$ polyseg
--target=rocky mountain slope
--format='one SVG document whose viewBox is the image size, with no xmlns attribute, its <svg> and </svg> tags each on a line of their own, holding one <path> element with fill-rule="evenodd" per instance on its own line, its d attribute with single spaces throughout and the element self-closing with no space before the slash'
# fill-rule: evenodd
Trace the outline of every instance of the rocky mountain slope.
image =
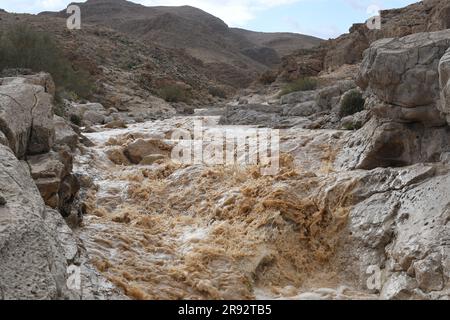
<svg viewBox="0 0 450 320">
<path fill-rule="evenodd" d="M 177 7 L 148 7 L 123 0 L 90 0 L 83 3 L 76 3 L 81 8 L 84 23 L 106 26 L 123 33 L 145 44 L 155 44 L 167 48 L 182 49 L 189 55 L 203 62 L 212 74 L 219 75 L 217 79 L 233 86 L 241 86 L 247 84 L 255 78 L 255 74 L 275 65 L 280 62 L 282 55 L 292 52 L 295 48 L 310 48 L 320 43 L 320 39 L 308 36 L 289 34 L 268 34 L 247 32 L 243 30 L 231 29 L 221 20 L 199 9 L 187 6 Z M 40 15 L 48 16 L 67 17 L 66 12 L 56 13 L 45 12 Z M 225 74 L 221 78 L 220 74 Z"/>
<path fill-rule="evenodd" d="M 355 64 L 362 60 L 364 50 L 366 50 L 372 42 L 382 38 L 397 37 L 402 37 L 411 34 L 421 32 L 442 30 L 450 27 L 450 3 L 446 0 L 424 0 L 400 9 L 384 10 L 380 11 L 381 19 L 381 30 L 369 30 L 364 22 L 355 24 L 350 28 L 349 33 L 342 35 L 335 39 L 331 39 L 322 43 L 317 49 L 311 50 L 302 50 L 294 54 L 284 57 L 279 73 L 282 78 L 287 79 L 294 79 L 302 76 L 317 75 L 320 71 L 327 70 L 333 70 L 345 64 Z"/>
</svg>

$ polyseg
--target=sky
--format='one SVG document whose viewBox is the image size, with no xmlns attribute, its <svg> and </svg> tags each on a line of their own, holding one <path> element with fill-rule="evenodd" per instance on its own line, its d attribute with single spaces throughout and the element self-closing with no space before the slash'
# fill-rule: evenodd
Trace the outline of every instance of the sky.
<svg viewBox="0 0 450 320">
<path fill-rule="evenodd" d="M 399 8 L 418 1 L 416 0 L 132 0 L 135 2 L 150 6 L 155 5 L 166 5 L 170 6 L 189 5 L 199 8 L 220 18 L 232 27 L 239 27 L 255 31 L 272 32 L 292 32 L 313 35 L 324 39 L 333 38 L 348 31 L 349 27 L 356 22 L 363 22 L 372 16 L 377 9 Z M 58 11 L 63 9 L 71 2 L 84 2 L 80 0 L 0 0 L 0 8 L 4 9 L 9 12 L 26 13 L 38 13 L 44 11 Z"/>
</svg>

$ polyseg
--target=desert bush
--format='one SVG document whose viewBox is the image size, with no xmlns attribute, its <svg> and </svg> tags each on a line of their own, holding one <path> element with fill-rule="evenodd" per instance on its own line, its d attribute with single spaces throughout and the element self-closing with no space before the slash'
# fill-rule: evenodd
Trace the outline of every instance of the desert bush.
<svg viewBox="0 0 450 320">
<path fill-rule="evenodd" d="M 301 78 L 293 82 L 286 84 L 281 93 L 280 92 L 280 96 L 288 94 L 293 92 L 304 91 L 314 90 L 317 88 L 318 84 L 318 80 L 316 78 L 304 77 L 306 78 Z"/>
<path fill-rule="evenodd" d="M 365 101 L 366 100 L 362 97 L 362 93 L 357 90 L 351 90 L 351 91 L 345 94 L 341 102 L 340 111 L 340 116 L 343 117 L 349 116 L 361 111 L 364 109 Z"/>
<path fill-rule="evenodd" d="M 271 84 L 276 81 L 277 77 L 277 73 L 271 70 L 267 71 L 260 75 L 259 82 L 265 85 L 267 85 Z"/>
<path fill-rule="evenodd" d="M 45 71 L 51 74 L 54 80 L 58 93 L 62 91 L 70 91 L 75 93 L 79 97 L 88 97 L 92 93 L 93 85 L 90 75 L 87 71 L 81 69 L 77 70 L 73 68 L 71 63 L 64 55 L 51 35 L 47 33 L 32 30 L 26 26 L 20 25 L 16 25 L 1 32 L 0 33 L 0 70 L 15 68 L 23 68 L 30 69 L 35 72 Z"/>
<path fill-rule="evenodd" d="M 157 92 L 158 96 L 165 100 L 167 102 L 189 102 L 189 92 L 183 87 L 179 85 L 175 84 L 167 84 L 157 90 Z"/>
<path fill-rule="evenodd" d="M 82 122 L 82 121 L 81 117 L 75 114 L 72 114 L 70 117 L 70 121 L 74 124 L 78 126 L 81 126 Z"/>
<path fill-rule="evenodd" d="M 222 98 L 223 99 L 227 98 L 227 93 L 222 88 L 215 86 L 211 86 L 213 87 L 209 87 L 208 90 L 209 94 L 210 94 L 214 97 Z"/>
</svg>

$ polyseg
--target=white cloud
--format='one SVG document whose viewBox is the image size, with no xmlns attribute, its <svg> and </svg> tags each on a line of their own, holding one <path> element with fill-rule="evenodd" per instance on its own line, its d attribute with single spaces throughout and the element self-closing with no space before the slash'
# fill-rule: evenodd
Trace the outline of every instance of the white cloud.
<svg viewBox="0 0 450 320">
<path fill-rule="evenodd" d="M 30 13 L 38 13 L 44 11 L 58 11 L 64 9 L 68 3 L 73 2 L 69 0 L 17 0 L 13 1 L 7 0 L 0 0 L 0 8 L 5 9 L 10 12 L 25 13 L 23 12 Z"/>
<path fill-rule="evenodd" d="M 145 5 L 160 5 L 173 6 L 188 5 L 199 8 L 209 13 L 218 17 L 226 22 L 229 26 L 245 26 L 250 21 L 255 18 L 257 13 L 260 11 L 266 10 L 283 5 L 290 4 L 302 1 L 303 0 L 143 0 L 141 1 L 137 1 Z"/>
<path fill-rule="evenodd" d="M 131 1 L 149 6 L 161 5 L 159 6 L 174 6 L 189 5 L 203 10 L 221 19 L 231 26 L 245 26 L 256 17 L 259 12 L 284 5 L 293 4 L 304 0 L 131 0 Z M 0 8 L 4 8 L 9 11 L 16 12 L 20 12 L 37 13 L 43 11 L 58 11 L 63 9 L 71 2 L 84 2 L 84 0 L 0 0 Z"/>
</svg>

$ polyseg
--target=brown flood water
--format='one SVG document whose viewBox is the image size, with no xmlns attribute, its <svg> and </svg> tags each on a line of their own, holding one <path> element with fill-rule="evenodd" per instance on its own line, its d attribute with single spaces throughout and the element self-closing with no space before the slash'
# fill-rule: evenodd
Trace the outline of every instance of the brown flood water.
<svg viewBox="0 0 450 320">
<path fill-rule="evenodd" d="M 99 271 L 133 299 L 343 299 L 367 296 L 339 285 L 339 278 L 330 262 L 335 251 L 340 231 L 345 227 L 348 204 L 345 188 L 339 197 L 327 198 L 325 190 L 329 176 L 329 161 L 333 153 L 329 146 L 318 146 L 314 170 L 296 165 L 296 153 L 287 150 L 299 150 L 297 145 L 282 135 L 281 169 L 276 176 L 262 176 L 258 167 L 179 165 L 167 160 L 148 166 L 132 165 L 117 165 L 110 161 L 106 153 L 111 148 L 120 148 L 138 137 L 157 139 L 164 143 L 174 128 L 191 128 L 193 118 L 176 118 L 133 125 L 128 128 L 85 134 L 95 143 L 95 147 L 85 149 L 76 159 L 75 170 L 92 178 L 95 186 L 88 190 L 84 190 L 87 213 L 78 232 L 84 242 L 93 263 Z M 207 118 L 210 127 L 218 129 L 215 118 Z"/>
</svg>

